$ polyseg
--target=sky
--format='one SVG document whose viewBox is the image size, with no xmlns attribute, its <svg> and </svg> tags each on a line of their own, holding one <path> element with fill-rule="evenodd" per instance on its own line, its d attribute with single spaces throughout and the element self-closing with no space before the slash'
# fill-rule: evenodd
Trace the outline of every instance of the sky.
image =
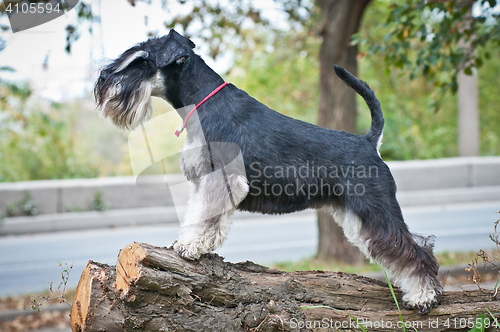
<svg viewBox="0 0 500 332">
<path fill-rule="evenodd" d="M 80 39 L 74 44 L 71 56 L 65 53 L 65 27 L 70 23 L 74 23 L 76 16 L 74 10 L 54 20 L 33 28 L 16 33 L 2 31 L 1 36 L 8 42 L 4 51 L 0 52 L 0 66 L 10 66 L 16 69 L 15 73 L 0 73 L 2 78 L 12 80 L 28 80 L 35 93 L 47 98 L 57 101 L 69 100 L 86 93 L 88 95 L 97 76 L 99 67 L 115 58 L 128 48 L 139 42 L 146 40 L 148 31 L 157 31 L 158 35 L 168 34 L 168 30 L 164 26 L 163 22 L 171 16 L 178 13 L 189 11 L 191 7 L 189 2 L 184 6 L 179 6 L 175 0 L 171 2 L 174 6 L 165 11 L 161 7 L 158 0 L 149 6 L 141 2 L 137 3 L 135 8 L 131 6 L 124 0 L 103 0 L 100 5 L 102 28 L 102 44 L 97 33 L 93 40 L 85 28 Z M 194 50 L 201 55 L 210 66 L 219 72 L 227 71 L 232 59 L 230 54 L 215 62 L 207 56 L 202 44 Z M 43 65 L 47 58 L 48 70 L 43 70 Z M 148 24 L 146 27 L 144 17 L 148 15 Z M 2 21 L 8 25 L 8 19 L 4 17 Z M 98 51 L 101 44 L 103 53 Z"/>
</svg>

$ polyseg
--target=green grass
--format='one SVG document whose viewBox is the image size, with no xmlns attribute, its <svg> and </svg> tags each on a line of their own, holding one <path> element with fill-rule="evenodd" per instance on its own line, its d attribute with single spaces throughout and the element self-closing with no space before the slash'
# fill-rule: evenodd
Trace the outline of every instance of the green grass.
<svg viewBox="0 0 500 332">
<path fill-rule="evenodd" d="M 387 281 L 390 291 L 396 305 L 398 312 L 400 320 L 402 323 L 402 331 L 405 332 L 406 332 L 405 324 L 403 319 L 400 307 L 394 291 L 393 287 L 385 270 L 384 271 L 385 277 Z"/>
<path fill-rule="evenodd" d="M 379 265 L 367 263 L 363 265 L 357 266 L 350 265 L 343 263 L 332 261 L 327 261 L 321 260 L 314 258 L 306 258 L 298 261 L 284 262 L 279 262 L 270 264 L 269 267 L 289 272 L 298 271 L 311 271 L 315 270 L 330 271 L 340 271 L 348 273 L 358 273 L 378 271 L 382 271 L 382 269 Z"/>
<path fill-rule="evenodd" d="M 437 259 L 440 266 L 465 264 L 469 263 L 475 258 L 476 254 L 475 252 L 441 252 L 435 254 Z"/>
<path fill-rule="evenodd" d="M 269 267 L 289 272 L 300 271 L 311 271 L 315 270 L 330 271 L 340 271 L 348 273 L 353 273 L 357 274 L 362 273 L 382 271 L 382 269 L 379 265 L 367 263 L 359 266 L 354 266 L 339 262 L 321 260 L 311 257 L 312 258 L 307 258 L 296 261 L 276 262 L 268 265 Z M 469 264 L 474 258 L 477 253 L 471 252 L 461 252 L 457 253 L 453 252 L 442 252 L 440 253 L 436 253 L 436 258 L 441 266 L 450 265 Z"/>
</svg>

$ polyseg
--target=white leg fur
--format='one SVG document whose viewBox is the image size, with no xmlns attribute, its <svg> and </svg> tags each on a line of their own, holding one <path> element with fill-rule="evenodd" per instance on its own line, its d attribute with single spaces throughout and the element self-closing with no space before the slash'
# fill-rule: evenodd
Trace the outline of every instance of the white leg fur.
<svg viewBox="0 0 500 332">
<path fill-rule="evenodd" d="M 416 307 L 420 308 L 429 305 L 439 297 L 436 293 L 436 287 L 440 288 L 428 277 L 420 277 L 413 274 L 414 270 L 410 268 L 403 270 L 397 270 L 388 262 L 382 260 L 377 262 L 385 268 L 390 279 L 401 288 L 404 294 L 403 301 L 412 307 Z M 374 260 L 371 256 L 368 248 L 369 240 L 365 240 L 361 235 L 361 219 L 353 212 L 347 210 L 341 209 L 327 209 L 331 213 L 336 223 L 343 228 L 344 233 L 346 237 L 351 243 L 357 247 L 373 262 Z M 433 247 L 434 241 L 434 237 L 426 237 L 414 234 L 413 236 L 418 245 L 425 247 Z"/>
<path fill-rule="evenodd" d="M 430 280 L 420 280 L 418 276 L 409 275 L 409 273 L 404 273 L 398 275 L 394 277 L 395 282 L 397 283 L 404 294 L 403 301 L 412 307 L 420 308 L 431 303 L 436 299 L 437 295 L 434 286 Z"/>
<path fill-rule="evenodd" d="M 201 178 L 199 183 L 194 183 L 192 189 L 188 206 L 188 210 L 183 223 L 180 237 L 174 244 L 174 248 L 178 254 L 185 258 L 194 260 L 199 258 L 202 254 L 211 252 L 221 246 L 227 237 L 231 227 L 231 222 L 229 218 L 238 204 L 243 200 L 249 191 L 249 187 L 246 178 L 240 175 L 227 175 L 227 181 L 231 190 L 227 190 L 226 183 L 221 173 L 214 172 Z"/>
<path fill-rule="evenodd" d="M 328 210 L 331 212 L 335 222 L 343 229 L 344 234 L 350 243 L 354 245 L 359 248 L 362 253 L 373 262 L 373 260 L 369 252 L 368 247 L 368 240 L 363 239 L 361 235 L 361 229 L 362 225 L 361 220 L 354 212 L 340 208 L 338 209 L 334 209 Z"/>
</svg>

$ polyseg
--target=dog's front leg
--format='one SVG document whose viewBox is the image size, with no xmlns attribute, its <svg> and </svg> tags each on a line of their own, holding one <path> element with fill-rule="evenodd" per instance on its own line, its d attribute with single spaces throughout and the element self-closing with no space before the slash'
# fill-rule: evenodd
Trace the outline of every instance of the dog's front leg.
<svg viewBox="0 0 500 332">
<path fill-rule="evenodd" d="M 246 178 L 236 175 L 225 176 L 221 173 L 215 172 L 204 176 L 200 179 L 193 181 L 188 205 L 188 209 L 182 225 L 180 238 L 174 243 L 174 248 L 177 253 L 184 258 L 194 260 L 199 258 L 202 254 L 211 252 L 221 246 L 227 237 L 230 230 L 231 224 L 229 217 L 233 213 L 236 206 L 245 197 L 248 192 L 248 186 Z"/>
</svg>

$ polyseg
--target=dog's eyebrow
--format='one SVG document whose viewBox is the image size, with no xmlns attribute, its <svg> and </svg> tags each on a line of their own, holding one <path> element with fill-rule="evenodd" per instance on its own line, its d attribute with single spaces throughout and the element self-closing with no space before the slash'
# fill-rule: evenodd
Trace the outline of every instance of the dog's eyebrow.
<svg viewBox="0 0 500 332">
<path fill-rule="evenodd" d="M 116 73 L 117 73 L 121 71 L 126 68 L 129 64 L 138 58 L 144 57 L 145 59 L 148 55 L 149 54 L 145 51 L 137 51 L 124 60 L 120 66 L 113 72 Z"/>
</svg>

